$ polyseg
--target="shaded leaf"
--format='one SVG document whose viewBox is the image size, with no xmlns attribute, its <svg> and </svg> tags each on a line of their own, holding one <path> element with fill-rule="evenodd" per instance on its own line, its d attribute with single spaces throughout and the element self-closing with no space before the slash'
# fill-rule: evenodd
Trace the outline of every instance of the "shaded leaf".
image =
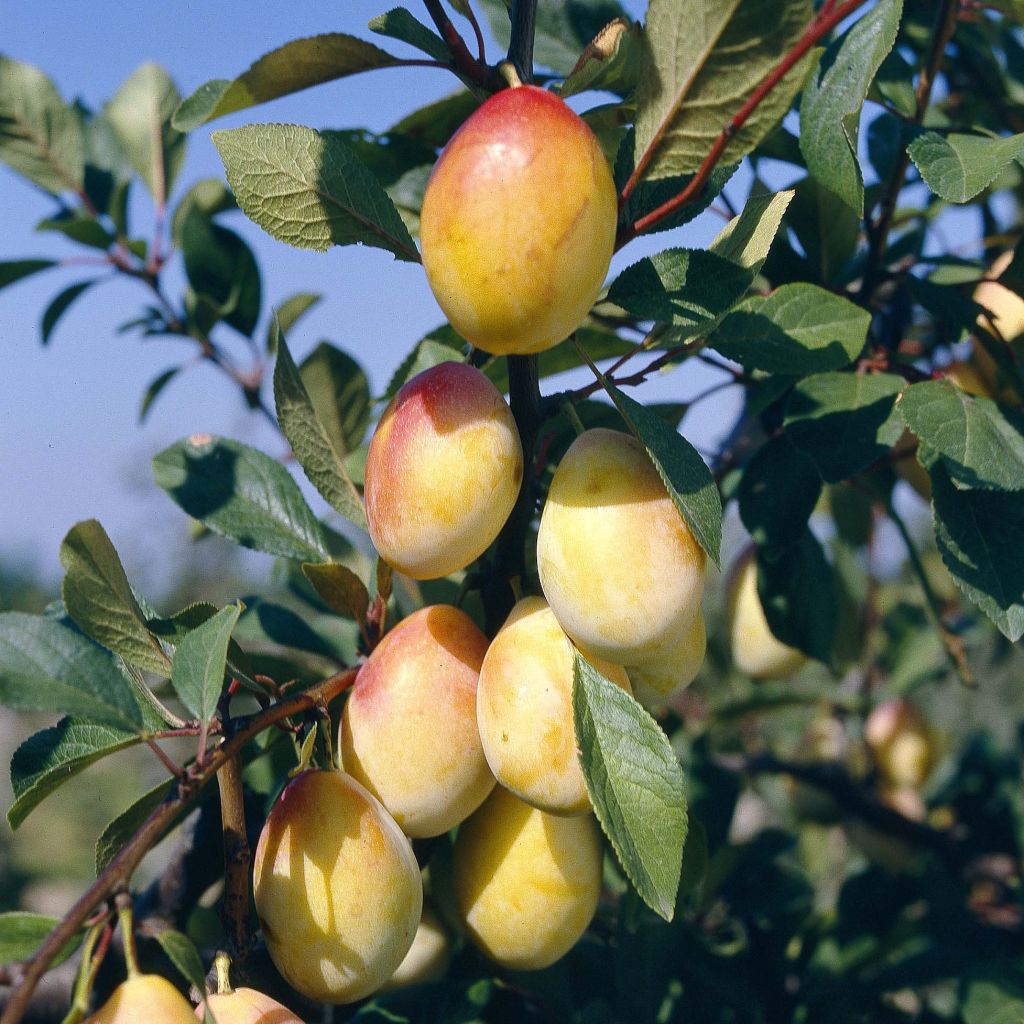
<svg viewBox="0 0 1024 1024">
<path fill-rule="evenodd" d="M 1024 158 L 1024 134 L 996 138 L 953 133 L 943 136 L 935 132 L 923 132 L 908 145 L 908 151 L 921 176 L 932 192 L 949 202 L 958 203 L 968 202 L 988 187 L 1009 164 Z"/>
<path fill-rule="evenodd" d="M 372 403 L 368 379 L 361 366 L 348 354 L 327 342 L 322 340 L 299 365 L 299 373 L 317 415 L 329 439 L 339 453 L 347 454 L 355 449 L 363 440 L 369 425 Z"/>
<path fill-rule="evenodd" d="M 363 581 L 347 566 L 337 563 L 314 564 L 305 562 L 302 567 L 304 573 L 319 595 L 331 609 L 358 622 L 364 621 L 369 607 L 370 596 Z"/>
<path fill-rule="evenodd" d="M 154 810 L 164 801 L 170 792 L 174 783 L 174 779 L 167 779 L 140 797 L 108 824 L 98 838 L 95 847 L 95 866 L 97 876 L 103 871 Z M 178 819 L 168 827 L 168 831 L 194 809 L 193 805 L 182 812 Z"/>
<path fill-rule="evenodd" d="M 406 8 L 395 8 L 374 18 L 368 24 L 368 28 L 375 33 L 396 39 L 409 45 L 446 64 L 451 62 L 451 54 L 445 42 L 436 34 L 419 21 Z"/>
<path fill-rule="evenodd" d="M 181 371 L 182 367 L 170 367 L 161 373 L 149 384 L 141 402 L 138 417 L 140 423 L 144 422 L 156 399 L 176 375 Z"/>
<path fill-rule="evenodd" d="M 176 206 L 171 223 L 171 235 L 175 246 L 180 247 L 182 243 L 182 233 L 187 217 L 193 210 L 197 210 L 210 218 L 221 212 L 237 209 L 237 205 L 231 193 L 221 178 L 207 178 L 199 181 L 189 190 Z"/>
<path fill-rule="evenodd" d="M 443 147 L 458 128 L 480 106 L 480 100 L 470 91 L 463 89 L 425 106 L 404 117 L 389 129 L 389 134 L 401 135 L 437 149 Z"/>
<path fill-rule="evenodd" d="M 216 713 L 219 699 L 223 689 L 229 641 L 242 609 L 236 604 L 223 608 L 205 622 L 184 636 L 178 644 L 174 653 L 171 670 L 171 682 L 180 700 L 201 725 L 207 725 Z"/>
<path fill-rule="evenodd" d="M 588 90 L 600 90 L 614 92 L 621 96 L 628 96 L 638 84 L 643 56 L 643 30 L 640 24 L 631 22 L 626 18 L 619 18 L 609 23 L 589 42 L 570 73 L 556 91 L 563 99 Z"/>
<path fill-rule="evenodd" d="M 787 213 L 787 221 L 793 230 L 819 283 L 827 284 L 833 282 L 853 256 L 860 236 L 860 220 L 854 210 L 814 177 L 807 177 L 798 183 L 794 189 L 795 195 Z"/>
<path fill-rule="evenodd" d="M 266 346 L 267 351 L 273 355 L 276 351 L 277 334 L 278 330 L 287 337 L 292 326 L 307 312 L 323 298 L 319 293 L 301 292 L 291 296 L 275 308 L 273 317 L 267 329 Z"/>
<path fill-rule="evenodd" d="M 155 937 L 161 947 L 186 981 L 201 993 L 206 993 L 205 970 L 197 948 L 190 938 L 181 932 L 169 928 L 156 931 Z"/>
<path fill-rule="evenodd" d="M 90 247 L 105 251 L 114 243 L 114 236 L 93 217 L 76 211 L 68 216 L 42 219 L 36 226 L 38 232 L 55 232 L 63 234 L 71 240 Z"/>
<path fill-rule="evenodd" d="M 60 923 L 59 919 L 25 911 L 13 911 L 0 914 L 0 964 L 7 964 L 29 959 L 42 944 L 52 930 Z M 51 969 L 66 960 L 74 953 L 81 941 L 81 936 L 75 936 L 50 962 Z"/>
<path fill-rule="evenodd" d="M 96 283 L 95 279 L 90 279 L 70 286 L 60 292 L 50 303 L 44 312 L 41 323 L 42 345 L 48 344 L 51 336 L 60 319 L 75 301 L 91 286 Z"/>
<path fill-rule="evenodd" d="M 0 290 L 28 276 L 57 265 L 57 261 L 44 259 L 28 259 L 24 260 L 0 261 Z"/>
</svg>

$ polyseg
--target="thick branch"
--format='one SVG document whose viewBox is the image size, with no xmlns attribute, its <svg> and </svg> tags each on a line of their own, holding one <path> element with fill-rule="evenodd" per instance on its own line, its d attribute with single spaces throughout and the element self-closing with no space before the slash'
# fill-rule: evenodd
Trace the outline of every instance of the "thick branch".
<svg viewBox="0 0 1024 1024">
<path fill-rule="evenodd" d="M 241 769 L 238 757 L 232 757 L 226 761 L 217 775 L 220 797 L 224 855 L 224 889 L 222 917 L 234 958 L 244 960 L 251 948 L 253 939 L 250 927 L 249 906 L 249 870 L 251 862 L 251 852 L 248 841 Z"/>
</svg>

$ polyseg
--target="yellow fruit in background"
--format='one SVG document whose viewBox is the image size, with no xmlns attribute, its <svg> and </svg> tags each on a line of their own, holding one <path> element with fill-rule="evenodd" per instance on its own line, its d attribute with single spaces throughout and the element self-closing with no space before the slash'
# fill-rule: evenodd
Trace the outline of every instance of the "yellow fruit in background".
<svg viewBox="0 0 1024 1024">
<path fill-rule="evenodd" d="M 278 798 L 262 830 L 254 858 L 253 894 L 266 945 L 275 965 L 291 986 L 309 998 L 328 1003 L 350 1003 L 376 990 L 393 974 L 411 947 L 422 909 L 422 884 L 418 864 L 407 838 L 377 800 L 350 776 L 334 771 L 309 771 L 294 777 Z"/>
<path fill-rule="evenodd" d="M 738 671 L 754 679 L 776 679 L 788 677 L 801 669 L 807 660 L 802 652 L 783 643 L 771 632 L 757 590 L 757 566 L 752 548 L 734 566 L 729 580 L 727 602 L 729 639 L 733 662 Z"/>
<path fill-rule="evenodd" d="M 967 362 L 957 361 L 950 364 L 944 371 L 944 377 L 961 390 L 971 395 L 994 399 L 994 395 L 988 382 L 974 365 Z"/>
<path fill-rule="evenodd" d="M 382 986 L 380 991 L 390 991 L 437 981 L 445 975 L 452 956 L 452 944 L 450 936 L 440 920 L 433 911 L 425 907 L 412 946 L 405 958 L 390 979 Z"/>
<path fill-rule="evenodd" d="M 422 259 L 430 287 L 453 328 L 474 345 L 496 355 L 539 353 L 566 338 L 584 319 L 602 287 L 614 249 L 619 201 L 610 168 L 591 129 L 561 100 L 548 91 L 529 85 L 500 91 L 485 102 L 453 136 L 435 166 L 425 190 L 420 219 Z"/>
<path fill-rule="evenodd" d="M 339 739 L 342 766 L 383 804 L 408 836 L 420 838 L 439 835 L 458 825 L 482 803 L 495 784 L 486 762 L 477 724 L 477 690 L 479 673 L 489 642 L 469 616 L 452 606 L 438 605 L 420 609 L 388 632 L 361 669 L 344 707 Z"/>
<path fill-rule="evenodd" d="M 557 814 L 580 814 L 592 810 L 577 755 L 572 706 L 574 648 L 543 598 L 530 596 L 518 602 L 488 648 L 481 670 L 477 699 L 477 721 L 486 759 L 497 781 L 532 806 Z M 631 693 L 630 682 L 623 667 L 592 657 L 591 665 L 623 689 Z"/>
<path fill-rule="evenodd" d="M 893 788 L 916 789 L 923 785 L 934 766 L 936 755 L 936 746 L 930 730 L 920 713 L 913 705 L 903 699 L 892 699 L 877 705 L 866 718 L 864 729 L 864 737 L 886 786 Z"/>
<path fill-rule="evenodd" d="M 661 660 L 643 665 L 627 667 L 637 700 L 650 709 L 661 708 L 674 695 L 690 684 L 698 673 L 705 657 L 707 642 L 704 616 L 699 612 L 691 625 L 680 634 L 679 641 Z"/>
<path fill-rule="evenodd" d="M 262 993 L 250 988 L 241 987 L 229 993 L 214 994 L 208 997 L 209 1006 L 217 1024 L 303 1024 L 302 1020 L 279 1002 Z M 201 1003 L 195 1010 L 196 1017 L 200 1020 L 204 1020 L 204 1008 Z"/>
<path fill-rule="evenodd" d="M 559 817 L 533 808 L 499 786 L 480 809 L 458 830 L 451 868 L 456 910 L 469 935 L 485 954 L 505 968 L 534 971 L 549 966 L 568 952 L 584 933 L 596 910 L 602 879 L 602 845 L 595 816 Z"/>
<path fill-rule="evenodd" d="M 519 436 L 510 408 L 492 383 L 479 370 L 462 363 L 446 361 L 409 379 L 383 412 L 368 449 L 364 491 L 369 534 L 381 557 L 398 571 L 416 579 L 437 579 L 464 568 L 481 555 L 497 536 L 515 504 L 523 474 L 523 454 Z"/>
<path fill-rule="evenodd" d="M 543 592 L 562 629 L 586 652 L 626 666 L 660 662 L 677 645 L 680 632 L 689 627 L 699 612 L 705 577 L 705 555 L 673 502 L 643 446 L 633 436 L 606 428 L 588 430 L 574 441 L 555 472 L 542 515 L 537 542 L 538 569 Z"/>
<path fill-rule="evenodd" d="M 193 1005 L 168 981 L 159 975 L 140 974 L 129 978 L 116 988 L 106 1003 L 92 1016 L 87 1019 L 86 1024 L 142 1024 L 146 1022 L 158 1022 L 162 1024 L 195 1024 Z"/>
<path fill-rule="evenodd" d="M 995 327 L 1002 339 L 1008 343 L 1024 335 L 1024 300 L 1015 292 L 995 280 L 1006 270 L 1013 258 L 1013 250 L 1007 250 L 995 261 L 986 278 L 977 285 L 973 294 L 974 301 L 985 307 L 990 312 Z M 985 395 L 1007 403 L 1019 404 L 1019 397 L 1014 389 L 1006 382 L 992 357 L 979 342 L 975 340 L 970 363 L 985 385 Z M 988 317 L 979 316 L 977 323 L 978 329 L 993 334 Z"/>
</svg>

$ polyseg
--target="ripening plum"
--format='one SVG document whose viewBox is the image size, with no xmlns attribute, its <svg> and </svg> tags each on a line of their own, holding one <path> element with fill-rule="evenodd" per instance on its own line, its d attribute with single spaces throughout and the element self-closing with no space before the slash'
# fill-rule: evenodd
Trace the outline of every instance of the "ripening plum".
<svg viewBox="0 0 1024 1024">
<path fill-rule="evenodd" d="M 573 442 L 554 474 L 541 519 L 537 543 L 537 559 L 542 590 L 561 627 L 579 647 L 596 656 L 627 666 L 660 662 L 677 645 L 680 632 L 690 626 L 699 612 L 705 577 L 705 555 L 674 504 L 642 444 L 630 435 L 602 427 L 586 431 Z"/>
<path fill-rule="evenodd" d="M 481 669 L 477 697 L 477 720 L 486 759 L 498 782 L 532 806 L 557 814 L 580 814 L 592 811 L 577 753 L 572 708 L 574 648 L 543 598 L 529 597 L 518 602 L 488 648 Z M 627 692 L 631 692 L 630 682 L 623 667 L 600 659 L 589 658 L 596 669 Z"/>
<path fill-rule="evenodd" d="M 229 992 L 210 995 L 207 1002 L 217 1024 L 303 1024 L 301 1019 L 276 1000 L 254 989 L 242 987 Z M 200 1020 L 204 1020 L 204 1005 L 196 1006 L 195 1016 Z"/>
<path fill-rule="evenodd" d="M 380 990 L 386 992 L 428 983 L 439 980 L 446 972 L 452 956 L 452 942 L 447 930 L 434 912 L 425 906 L 411 949 L 396 971 Z"/>
<path fill-rule="evenodd" d="M 260 835 L 254 859 L 253 893 L 266 944 L 274 964 L 292 987 L 312 999 L 328 1003 L 354 1002 L 375 990 L 391 976 L 411 947 L 422 909 L 422 883 L 419 868 L 408 839 L 378 801 L 350 776 L 334 771 L 306 771 L 291 780 L 275 803 Z"/>
<path fill-rule="evenodd" d="M 396 570 L 416 579 L 436 579 L 463 568 L 479 557 L 496 538 L 515 504 L 523 474 L 522 446 L 510 408 L 490 380 L 478 370 L 463 363 L 445 362 L 426 370 L 406 382 L 386 408 L 376 428 L 367 455 L 364 492 L 369 534 L 380 556 Z"/>
<path fill-rule="evenodd" d="M 152 974 L 135 974 L 118 986 L 107 1001 L 85 1024 L 138 1024 L 142 1021 L 158 1021 L 162 1024 L 196 1024 L 192 1005 L 171 983 L 161 976 Z"/>
<path fill-rule="evenodd" d="M 904 699 L 889 699 L 876 706 L 867 717 L 864 727 L 864 738 L 872 754 L 884 784 L 889 788 L 914 789 L 922 786 L 933 768 L 936 757 L 936 746 L 930 729 L 918 710 Z"/>
<path fill-rule="evenodd" d="M 489 642 L 467 614 L 451 606 L 439 605 L 420 609 L 388 632 L 360 670 L 343 711 L 339 740 L 343 767 L 381 801 L 409 837 L 421 838 L 439 835 L 456 826 L 481 804 L 495 784 L 485 759 L 477 725 L 477 688 L 479 672 Z"/>
<path fill-rule="evenodd" d="M 455 330 L 479 348 L 496 355 L 540 353 L 566 338 L 583 320 L 603 286 L 615 244 L 619 200 L 611 172 L 594 133 L 559 97 L 532 85 L 501 90 L 485 102 L 453 136 L 431 174 L 422 203 L 420 233 L 423 263 L 432 292 Z"/>
<path fill-rule="evenodd" d="M 641 665 L 626 667 L 637 698 L 646 708 L 655 709 L 663 707 L 670 698 L 690 684 L 698 673 L 705 657 L 707 644 L 706 629 L 703 614 L 699 613 L 692 622 L 680 635 L 678 642 L 661 659 Z"/>
<path fill-rule="evenodd" d="M 571 949 L 586 930 L 596 910 L 602 879 L 602 845 L 595 816 L 559 817 L 533 808 L 500 786 L 460 829 L 455 843 L 451 871 L 457 913 L 473 941 L 496 963 L 515 970 L 537 970 L 551 965 Z"/>
</svg>

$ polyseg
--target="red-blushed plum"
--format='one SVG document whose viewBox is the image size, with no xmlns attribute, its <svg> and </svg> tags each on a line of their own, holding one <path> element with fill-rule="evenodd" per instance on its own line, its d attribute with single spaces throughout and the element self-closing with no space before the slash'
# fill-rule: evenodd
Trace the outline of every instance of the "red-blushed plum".
<svg viewBox="0 0 1024 1024">
<path fill-rule="evenodd" d="M 361 668 L 344 707 L 339 740 L 343 767 L 382 802 L 407 835 L 418 838 L 440 835 L 461 822 L 481 804 L 495 784 L 486 762 L 477 725 L 477 685 L 488 641 L 468 615 L 452 606 L 436 605 L 418 610 L 388 632 Z"/>
<path fill-rule="evenodd" d="M 492 383 L 479 370 L 459 362 L 446 362 L 424 371 L 406 382 L 385 410 L 374 433 L 367 456 L 364 495 L 370 536 L 381 557 L 398 571 L 417 579 L 438 578 L 463 568 L 481 555 L 498 535 L 517 499 L 523 472 L 523 454 L 518 432 L 508 405 Z"/>
<path fill-rule="evenodd" d="M 242 987 L 229 992 L 211 995 L 208 999 L 209 1007 L 217 1024 L 303 1024 L 302 1020 L 280 1003 L 268 996 L 254 989 Z M 194 1012 L 199 1020 L 204 1020 L 204 1007 L 201 1003 Z"/>
<path fill-rule="evenodd" d="M 145 1021 L 158 1021 L 162 1024 L 196 1024 L 192 1004 L 168 981 L 161 976 L 149 974 L 138 974 L 129 978 L 115 989 L 106 1003 L 92 1016 L 87 1019 L 86 1024 L 138 1024 Z"/>
<path fill-rule="evenodd" d="M 391 976 L 411 947 L 422 909 L 422 880 L 409 840 L 378 801 L 350 776 L 336 771 L 306 771 L 290 781 L 274 805 L 260 835 L 254 859 L 253 894 L 265 941 L 274 964 L 292 987 L 312 999 L 327 1003 L 349 1003 L 372 993 Z"/>
<path fill-rule="evenodd" d="M 529 85 L 500 91 L 485 102 L 453 136 L 430 176 L 421 209 L 420 234 L 423 263 L 433 294 L 454 328 L 473 344 L 493 355 L 539 353 L 566 338 L 583 320 L 604 284 L 615 242 L 619 200 L 612 175 L 596 137 L 584 121 L 551 92 Z"/>
</svg>

